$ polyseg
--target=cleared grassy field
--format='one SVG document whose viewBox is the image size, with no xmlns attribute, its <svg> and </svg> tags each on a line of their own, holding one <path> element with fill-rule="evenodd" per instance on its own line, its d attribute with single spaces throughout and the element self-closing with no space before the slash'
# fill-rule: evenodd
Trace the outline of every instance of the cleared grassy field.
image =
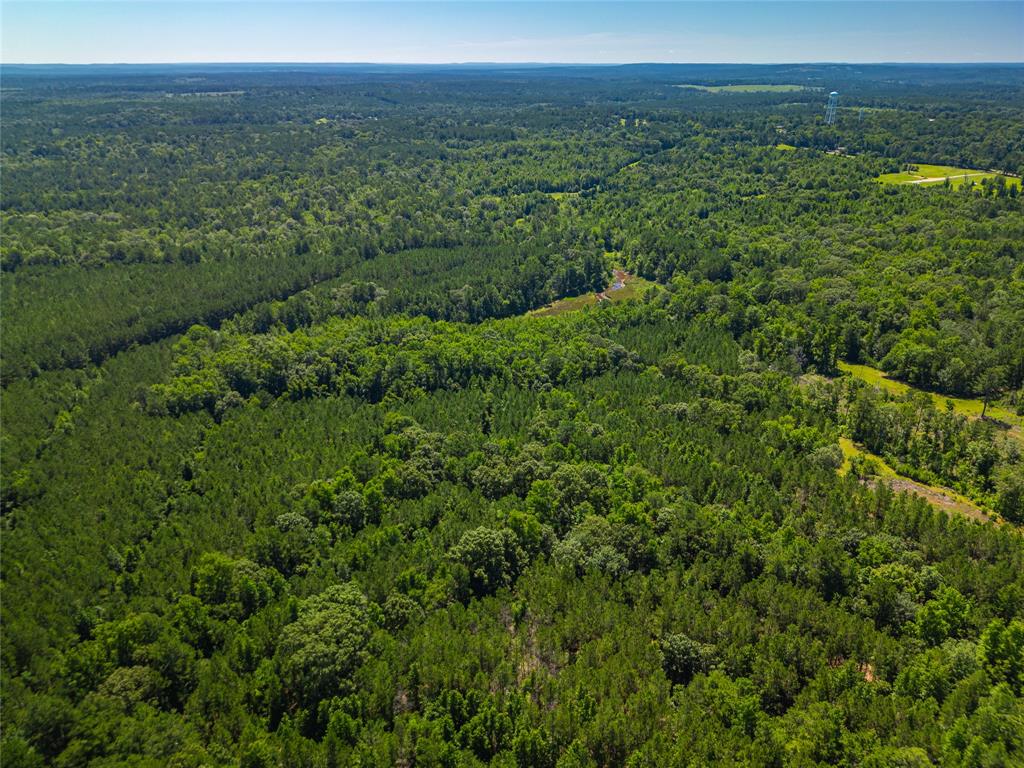
<svg viewBox="0 0 1024 768">
<path fill-rule="evenodd" d="M 680 84 L 675 87 L 692 89 L 715 93 L 748 93 L 771 92 L 777 93 L 794 92 L 805 90 L 821 90 L 806 86 L 791 84 L 740 84 L 716 86 L 711 86 L 692 84 Z"/>
<path fill-rule="evenodd" d="M 970 418 L 980 418 L 983 408 L 983 403 L 980 399 L 953 397 L 917 389 L 905 383 L 888 377 L 883 371 L 864 365 L 847 363 L 840 361 L 838 365 L 839 369 L 886 391 L 896 395 L 903 395 L 909 392 L 920 392 L 929 395 L 937 408 L 945 408 L 947 402 L 952 402 L 954 412 Z M 1024 418 L 1002 406 L 990 404 L 985 412 L 986 417 L 1010 425 L 1010 434 L 1020 439 L 1024 439 Z"/>
<path fill-rule="evenodd" d="M 1002 175 L 992 172 L 938 165 L 919 164 L 914 166 L 916 170 L 903 171 L 898 173 L 883 174 L 876 179 L 881 183 L 927 185 L 942 185 L 948 177 L 954 189 L 968 182 L 980 183 L 983 179 L 991 179 Z M 1003 176 L 1009 186 L 1021 187 L 1021 178 Z"/>
<path fill-rule="evenodd" d="M 775 145 L 775 149 L 782 151 L 795 151 L 796 147 L 795 146 L 783 143 L 778 143 L 780 144 Z"/>
</svg>

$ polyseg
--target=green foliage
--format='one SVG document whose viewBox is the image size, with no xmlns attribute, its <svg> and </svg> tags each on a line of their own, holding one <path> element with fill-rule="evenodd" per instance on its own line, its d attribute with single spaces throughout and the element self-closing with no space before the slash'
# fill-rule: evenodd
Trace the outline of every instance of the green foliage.
<svg viewBox="0 0 1024 768">
<path fill-rule="evenodd" d="M 1024 761 L 1024 567 L 1021 450 L 1011 425 L 959 415 L 923 396 L 893 396 L 836 374 L 841 360 L 869 362 L 930 391 L 974 393 L 1011 408 L 1024 376 L 1021 198 L 1010 188 L 883 187 L 873 179 L 916 158 L 977 167 L 1021 168 L 1019 72 L 890 66 L 802 68 L 801 83 L 843 78 L 875 107 L 857 127 L 822 128 L 818 92 L 698 92 L 675 82 L 794 82 L 791 69 L 637 68 L 531 72 L 203 71 L 201 82 L 159 75 L 4 76 L 2 504 L 3 765 L 342 766 L 1012 766 Z M 843 476 L 840 442 L 854 441 L 905 475 L 966 494 L 1002 519 L 985 525 L 897 493 L 861 459 Z M 659 282 L 638 299 L 604 302 L 549 318 L 527 313 L 556 298 L 607 291 L 612 267 Z M 839 139 L 856 155 L 824 155 Z"/>
<path fill-rule="evenodd" d="M 690 682 L 694 675 L 708 673 L 714 666 L 714 647 L 707 644 L 697 642 L 682 634 L 674 634 L 666 637 L 662 642 L 662 652 L 664 656 L 664 662 L 665 674 L 675 683 L 684 685 Z"/>
<path fill-rule="evenodd" d="M 333 585 L 322 593 L 302 601 L 298 607 L 298 616 L 294 622 L 285 626 L 280 639 L 280 653 L 282 657 L 282 671 L 296 695 L 306 702 L 313 703 L 351 687 L 351 679 L 362 661 L 365 648 L 371 633 L 370 618 L 366 599 L 355 584 Z"/>
<path fill-rule="evenodd" d="M 1024 622 L 1015 619 L 1005 624 L 996 619 L 983 631 L 979 644 L 979 657 L 990 675 L 996 682 L 1006 682 L 1018 695 L 1024 688 Z"/>
<path fill-rule="evenodd" d="M 450 557 L 459 567 L 456 578 L 462 588 L 477 596 L 492 594 L 499 588 L 510 586 L 520 569 L 526 554 L 519 548 L 517 538 L 511 530 L 505 529 L 497 530 L 485 527 L 479 527 L 465 533 L 450 553 Z"/>
<path fill-rule="evenodd" d="M 355 318 L 329 321 L 312 329 L 283 334 L 247 336 L 215 332 L 200 326 L 193 327 L 176 345 L 175 380 L 152 388 L 147 404 L 151 410 L 176 413 L 203 408 L 218 412 L 260 393 L 297 399 L 346 393 L 375 402 L 391 397 L 408 397 L 424 391 L 465 388 L 476 378 L 500 377 L 537 386 L 565 383 L 631 363 L 627 350 L 598 336 L 582 336 L 578 331 L 579 323 L 571 324 L 517 319 L 466 327 L 418 319 L 390 318 L 384 322 Z"/>
</svg>

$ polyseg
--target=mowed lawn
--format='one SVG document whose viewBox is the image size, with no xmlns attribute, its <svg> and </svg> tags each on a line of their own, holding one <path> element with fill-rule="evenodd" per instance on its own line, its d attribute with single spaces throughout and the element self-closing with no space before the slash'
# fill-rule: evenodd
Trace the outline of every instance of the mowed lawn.
<svg viewBox="0 0 1024 768">
<path fill-rule="evenodd" d="M 820 90 L 816 88 L 793 84 L 740 84 L 712 86 L 693 84 L 680 84 L 675 87 L 692 89 L 715 93 L 747 93 L 770 92 L 780 93 L 801 91 L 806 89 L 813 90 Z"/>
<path fill-rule="evenodd" d="M 1002 175 L 1008 185 L 1020 188 L 1021 184 L 1021 179 L 991 172 L 950 166 L 923 164 L 916 164 L 916 170 L 885 174 L 880 176 L 876 179 L 883 183 L 925 185 L 942 185 L 948 177 L 954 189 L 968 182 L 980 183 L 984 179 L 991 179 Z"/>
</svg>

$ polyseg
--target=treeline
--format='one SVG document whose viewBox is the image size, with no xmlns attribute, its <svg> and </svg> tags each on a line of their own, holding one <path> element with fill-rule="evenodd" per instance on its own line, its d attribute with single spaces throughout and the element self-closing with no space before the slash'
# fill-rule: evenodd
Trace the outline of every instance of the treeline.
<svg viewBox="0 0 1024 768">
<path fill-rule="evenodd" d="M 152 266 L 134 265 L 95 271 L 51 271 L 6 277 L 3 281 L 3 300 L 5 316 L 3 381 L 7 382 L 45 370 L 80 367 L 100 361 L 135 344 L 149 343 L 176 334 L 199 322 L 214 324 L 269 298 L 286 296 L 335 275 L 359 256 L 307 254 L 301 256 L 252 258 L 224 263 Z"/>
<path fill-rule="evenodd" d="M 372 313 L 381 315 L 406 314 L 460 322 L 472 322 L 519 315 L 563 297 L 605 290 L 611 274 L 604 257 L 591 248 L 586 251 L 575 249 L 560 250 L 552 247 L 480 246 L 414 250 L 380 256 L 354 264 L 339 277 L 293 295 L 284 301 L 263 303 L 228 324 L 234 330 L 261 333 L 279 325 L 291 330 L 335 317 Z"/>
<path fill-rule="evenodd" d="M 520 319 L 465 325 L 402 318 L 370 319 L 358 317 L 329 320 L 308 330 L 252 336 L 219 332 L 195 325 L 175 346 L 174 380 L 154 387 L 145 404 L 153 411 L 179 413 L 203 408 L 218 414 L 255 396 L 302 398 L 348 394 L 374 402 L 436 390 L 458 391 L 477 379 L 503 378 L 524 386 L 543 387 L 565 383 L 633 363 L 626 349 L 596 335 L 583 335 L 575 323 Z"/>
</svg>

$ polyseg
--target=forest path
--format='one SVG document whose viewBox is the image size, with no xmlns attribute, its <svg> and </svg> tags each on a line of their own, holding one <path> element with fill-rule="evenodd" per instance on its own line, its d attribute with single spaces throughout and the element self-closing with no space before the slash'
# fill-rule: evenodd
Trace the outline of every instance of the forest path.
<svg viewBox="0 0 1024 768">
<path fill-rule="evenodd" d="M 992 175 L 988 172 L 973 172 L 975 173 L 957 174 L 954 176 L 943 176 L 923 178 L 906 182 L 909 184 L 921 184 L 939 182 L 944 182 L 947 178 L 951 180 L 955 178 L 967 178 L 981 176 L 987 176 Z"/>
<path fill-rule="evenodd" d="M 840 438 L 840 444 L 844 457 L 844 464 L 839 470 L 839 474 L 847 474 L 851 469 L 851 458 L 861 455 L 874 462 L 878 468 L 878 474 L 863 480 L 865 484 L 875 487 L 884 483 L 896 493 L 907 492 L 922 498 L 935 507 L 947 512 L 959 513 L 984 523 L 993 519 L 983 509 L 966 497 L 951 489 L 940 486 L 929 485 L 900 474 L 886 462 L 884 458 L 870 452 L 847 438 Z"/>
<path fill-rule="evenodd" d="M 934 506 L 947 511 L 951 511 L 959 513 L 981 522 L 992 520 L 985 512 L 975 505 L 964 500 L 959 499 L 946 489 L 926 485 L 901 476 L 884 480 L 894 492 L 910 492 L 924 499 Z"/>
</svg>

